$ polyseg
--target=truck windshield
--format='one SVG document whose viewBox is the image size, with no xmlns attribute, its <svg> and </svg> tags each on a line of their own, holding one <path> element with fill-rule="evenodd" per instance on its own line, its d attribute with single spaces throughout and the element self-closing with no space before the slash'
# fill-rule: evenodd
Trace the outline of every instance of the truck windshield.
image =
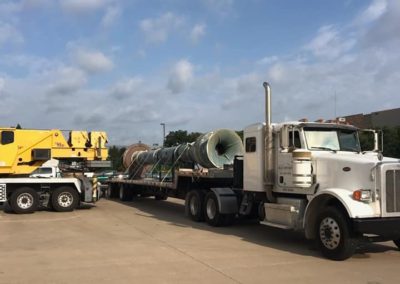
<svg viewBox="0 0 400 284">
<path fill-rule="evenodd" d="M 331 128 L 305 127 L 304 130 L 307 145 L 310 150 L 316 150 L 339 151 L 343 151 L 360 152 L 360 146 L 357 131 L 349 129 Z"/>
</svg>

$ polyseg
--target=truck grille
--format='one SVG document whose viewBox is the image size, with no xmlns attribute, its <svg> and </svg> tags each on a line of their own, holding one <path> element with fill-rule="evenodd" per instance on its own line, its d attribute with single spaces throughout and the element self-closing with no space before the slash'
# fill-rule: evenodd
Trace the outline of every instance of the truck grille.
<svg viewBox="0 0 400 284">
<path fill-rule="evenodd" d="M 390 213 L 399 212 L 400 212 L 400 170 L 387 170 L 386 173 L 386 212 Z"/>
<path fill-rule="evenodd" d="M 5 202 L 6 200 L 6 185 L 4 184 L 0 184 L 0 202 Z"/>
</svg>

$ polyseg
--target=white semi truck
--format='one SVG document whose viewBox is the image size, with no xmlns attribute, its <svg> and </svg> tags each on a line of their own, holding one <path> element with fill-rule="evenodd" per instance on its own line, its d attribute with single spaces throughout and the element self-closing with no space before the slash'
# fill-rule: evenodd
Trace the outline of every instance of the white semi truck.
<svg viewBox="0 0 400 284">
<path fill-rule="evenodd" d="M 111 197 L 119 195 L 122 200 L 131 200 L 134 195 L 154 195 L 158 199 L 165 199 L 169 196 L 184 199 L 187 216 L 196 221 L 207 221 L 210 225 L 217 226 L 229 224 L 238 215 L 258 217 L 262 224 L 289 230 L 303 231 L 307 239 L 315 239 L 324 257 L 336 260 L 343 260 L 352 256 L 359 240 L 380 241 L 393 240 L 396 245 L 400 247 L 400 159 L 384 158 L 379 150 L 378 135 L 374 135 L 375 148 L 371 151 L 362 151 L 359 140 L 359 130 L 354 126 L 338 123 L 308 122 L 304 121 L 279 123 L 271 123 L 270 85 L 264 83 L 266 95 L 266 122 L 252 125 L 244 129 L 243 148 L 238 147 L 235 138 L 219 131 L 208 134 L 193 144 L 183 145 L 185 149 L 192 148 L 203 143 L 204 156 L 218 168 L 205 169 L 197 166 L 187 169 L 180 168 L 173 171 L 173 177 L 157 175 L 157 179 L 143 178 L 139 173 L 146 164 L 158 165 L 165 162 L 176 167 L 182 157 L 192 156 L 193 164 L 204 164 L 201 158 L 195 158 L 201 151 L 197 149 L 188 154 L 182 150 L 182 145 L 171 149 L 152 151 L 136 147 L 137 151 L 128 151 L 130 179 L 112 179 L 109 183 L 108 195 Z M 233 163 L 233 169 L 220 163 Z"/>
</svg>

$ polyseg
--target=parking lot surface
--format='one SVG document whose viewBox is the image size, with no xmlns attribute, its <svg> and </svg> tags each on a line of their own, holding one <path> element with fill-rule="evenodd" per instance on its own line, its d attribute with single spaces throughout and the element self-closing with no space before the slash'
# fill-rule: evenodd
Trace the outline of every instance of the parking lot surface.
<svg viewBox="0 0 400 284">
<path fill-rule="evenodd" d="M 204 223 L 194 223 L 184 216 L 183 202 L 179 200 L 156 201 L 149 198 L 124 203 L 110 200 L 101 200 L 94 206 L 87 206 L 69 213 L 59 213 L 43 211 L 28 215 L 18 215 L 0 211 L 0 283 L 263 283 L 400 283 L 400 253 L 391 242 L 362 245 L 351 259 L 341 262 L 332 261 L 322 258 L 312 244 L 304 239 L 303 235 L 264 226 L 251 221 L 240 221 L 231 227 L 213 228 Z"/>
</svg>

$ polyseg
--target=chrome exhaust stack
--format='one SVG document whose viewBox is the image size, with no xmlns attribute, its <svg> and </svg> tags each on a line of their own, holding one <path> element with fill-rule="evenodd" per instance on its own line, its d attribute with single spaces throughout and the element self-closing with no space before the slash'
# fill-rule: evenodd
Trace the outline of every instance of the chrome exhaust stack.
<svg viewBox="0 0 400 284">
<path fill-rule="evenodd" d="M 263 86 L 265 90 L 265 124 L 266 122 L 265 131 L 265 136 L 264 145 L 265 149 L 264 166 L 264 182 L 267 198 L 269 202 L 276 202 L 276 198 L 274 196 L 272 191 L 274 183 L 274 145 L 272 128 L 271 121 L 271 89 L 269 83 L 265 82 L 264 81 Z"/>
</svg>

